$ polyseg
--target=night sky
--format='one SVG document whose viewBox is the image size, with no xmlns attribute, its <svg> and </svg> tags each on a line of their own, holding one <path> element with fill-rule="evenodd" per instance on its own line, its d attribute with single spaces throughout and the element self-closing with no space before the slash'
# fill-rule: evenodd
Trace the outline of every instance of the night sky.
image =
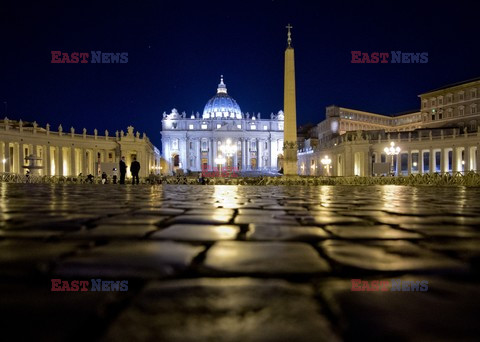
<svg viewBox="0 0 480 342">
<path fill-rule="evenodd" d="M 215 94 L 220 74 L 224 75 L 229 94 L 237 100 L 243 112 L 260 112 L 264 118 L 283 107 L 283 67 L 287 22 L 293 25 L 292 37 L 296 55 L 297 123 L 318 122 L 324 118 L 326 106 L 332 104 L 385 114 L 391 114 L 419 108 L 418 94 L 448 84 L 480 76 L 479 7 L 475 1 L 422 2 L 384 1 L 375 4 L 362 1 L 177 1 L 171 1 L 92 2 L 84 1 L 67 1 L 56 3 L 36 1 L 32 6 L 20 1 L 2 1 L 0 8 L 1 53 L 0 58 L 0 112 L 3 119 L 5 112 L 4 100 L 8 102 L 7 114 L 10 119 L 36 120 L 43 127 L 48 121 L 54 130 L 61 124 L 66 132 L 72 125 L 79 133 L 85 126 L 91 135 L 94 128 L 115 132 L 131 124 L 141 132 L 145 132 L 159 148 L 162 112 L 176 108 L 181 112 L 202 112 L 207 101 Z M 351 50 L 366 52 L 428 52 L 428 64 L 351 64 Z M 51 64 L 51 54 L 53 50 L 65 52 L 128 52 L 128 64 Z"/>
</svg>

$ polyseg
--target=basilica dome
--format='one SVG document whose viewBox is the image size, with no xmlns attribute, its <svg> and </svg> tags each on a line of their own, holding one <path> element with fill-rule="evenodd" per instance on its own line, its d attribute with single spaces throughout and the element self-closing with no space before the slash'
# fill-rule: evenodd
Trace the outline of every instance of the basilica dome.
<svg viewBox="0 0 480 342">
<path fill-rule="evenodd" d="M 202 118 L 204 119 L 221 118 L 240 119 L 242 118 L 241 110 L 239 106 L 235 100 L 227 94 L 227 90 L 226 86 L 223 81 L 223 76 L 221 76 L 221 80 L 218 86 L 217 90 L 217 94 L 208 101 L 204 109 Z"/>
</svg>

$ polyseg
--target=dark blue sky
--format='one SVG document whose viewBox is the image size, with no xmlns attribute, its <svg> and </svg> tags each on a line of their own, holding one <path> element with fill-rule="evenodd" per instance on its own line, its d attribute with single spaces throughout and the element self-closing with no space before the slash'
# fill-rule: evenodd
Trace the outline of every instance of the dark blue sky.
<svg viewBox="0 0 480 342">
<path fill-rule="evenodd" d="M 387 114 L 419 108 L 418 94 L 447 84 L 480 76 L 479 31 L 479 5 L 474 1 L 408 1 L 368 3 L 361 1 L 189 1 L 170 1 L 88 2 L 36 2 L 32 5 L 15 1 L 2 1 L 0 8 L 1 49 L 0 64 L 0 101 L 8 101 L 8 116 L 12 119 L 35 120 L 42 125 L 49 123 L 56 128 L 60 122 L 66 131 L 73 125 L 79 132 L 85 126 L 91 134 L 94 127 L 112 132 L 132 124 L 140 131 L 145 131 L 154 143 L 160 147 L 161 114 L 175 107 L 180 111 L 202 111 L 205 104 L 215 93 L 220 74 L 224 75 L 229 92 L 237 101 L 244 112 L 261 112 L 265 117 L 283 107 L 283 55 L 286 44 L 286 23 L 293 24 L 293 43 L 296 55 L 297 117 L 299 124 L 318 122 L 324 118 L 326 105 L 334 104 Z M 428 64 L 351 64 L 351 50 L 386 52 L 397 50 L 408 52 L 429 52 Z M 52 49 L 67 52 L 128 52 L 128 64 L 50 64 Z"/>
</svg>

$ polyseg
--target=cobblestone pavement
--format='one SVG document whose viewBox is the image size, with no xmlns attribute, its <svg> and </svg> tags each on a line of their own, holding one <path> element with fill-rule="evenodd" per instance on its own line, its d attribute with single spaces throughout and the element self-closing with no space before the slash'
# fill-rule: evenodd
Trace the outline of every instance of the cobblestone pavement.
<svg viewBox="0 0 480 342">
<path fill-rule="evenodd" d="M 187 186 L 181 185 L 149 186 L 0 184 L 0 305 L 3 337 L 12 335 L 18 340 L 183 341 L 280 341 L 395 340 L 478 340 L 480 309 L 480 189 L 455 187 L 349 186 L 298 187 L 212 186 Z M 52 291 L 52 279 L 89 281 L 89 290 L 96 279 L 128 282 L 128 291 Z M 390 282 L 385 291 L 352 291 L 352 279 L 367 280 L 372 290 L 376 280 Z M 400 280 L 402 290 L 413 289 L 416 281 L 428 282 L 428 291 L 391 291 Z"/>
</svg>

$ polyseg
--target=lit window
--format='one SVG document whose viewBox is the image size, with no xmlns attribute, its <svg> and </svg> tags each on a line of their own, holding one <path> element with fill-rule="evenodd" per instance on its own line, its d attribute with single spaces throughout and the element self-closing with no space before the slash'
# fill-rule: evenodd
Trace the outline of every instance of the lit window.
<svg viewBox="0 0 480 342">
<path fill-rule="evenodd" d="M 268 129 L 267 125 L 264 125 L 263 128 L 264 130 L 268 130 Z"/>
<path fill-rule="evenodd" d="M 194 129 L 194 125 L 193 124 L 189 124 L 189 129 L 192 130 Z"/>
<path fill-rule="evenodd" d="M 238 129 L 242 129 L 241 124 L 238 124 L 237 127 Z"/>
<path fill-rule="evenodd" d="M 221 128 L 221 124 L 217 124 L 216 127 L 217 129 Z"/>
<path fill-rule="evenodd" d="M 207 129 L 207 124 L 203 123 L 201 126 L 201 129 L 205 129 L 203 130 Z"/>
<path fill-rule="evenodd" d="M 251 126 L 251 130 L 256 130 L 256 125 L 252 124 Z"/>
</svg>

